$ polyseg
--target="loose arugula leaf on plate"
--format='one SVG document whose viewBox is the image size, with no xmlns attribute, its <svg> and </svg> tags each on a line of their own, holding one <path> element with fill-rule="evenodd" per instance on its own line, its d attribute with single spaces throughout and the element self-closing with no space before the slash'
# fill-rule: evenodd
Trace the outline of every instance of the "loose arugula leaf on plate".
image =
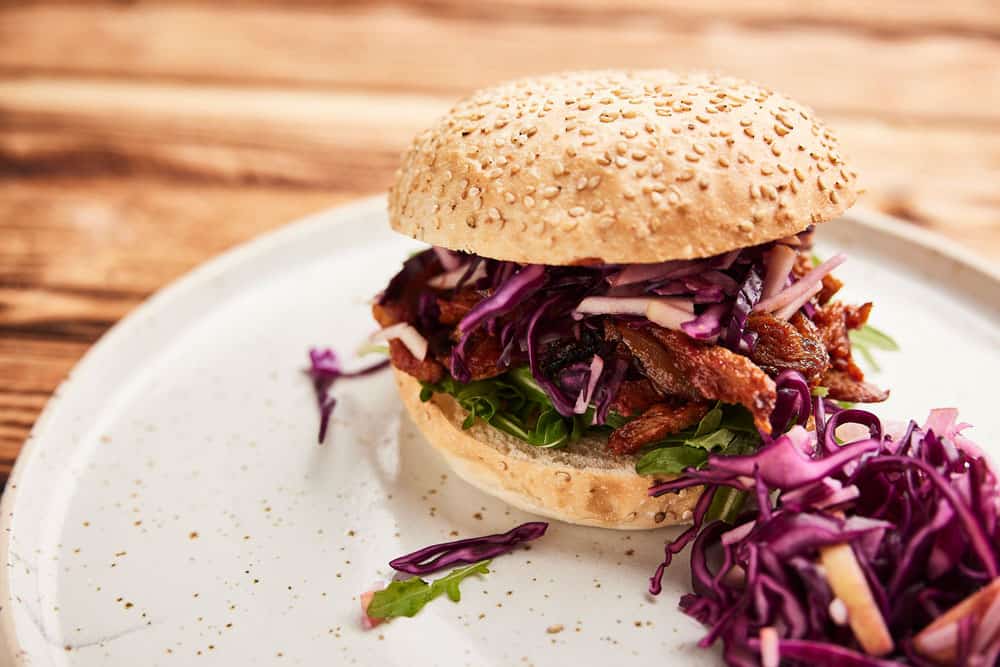
<svg viewBox="0 0 1000 667">
<path fill-rule="evenodd" d="M 460 582 L 473 575 L 484 575 L 489 573 L 490 560 L 485 560 L 465 567 L 457 568 L 445 576 L 429 582 L 417 577 L 391 583 L 385 589 L 375 592 L 367 608 L 366 614 L 373 619 L 384 619 L 401 616 L 412 617 L 420 611 L 425 605 L 445 593 L 452 602 L 457 602 L 461 599 Z"/>
</svg>

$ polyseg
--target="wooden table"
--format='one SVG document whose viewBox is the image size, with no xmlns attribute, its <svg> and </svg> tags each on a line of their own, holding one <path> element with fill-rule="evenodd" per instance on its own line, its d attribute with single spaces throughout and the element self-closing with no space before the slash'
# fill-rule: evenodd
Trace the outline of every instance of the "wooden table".
<svg viewBox="0 0 1000 667">
<path fill-rule="evenodd" d="M 755 78 L 813 105 L 841 134 L 870 187 L 863 203 L 941 232 L 990 257 L 1000 257 L 1000 17 L 995 0 L 932 2 L 842 0 L 837 3 L 805 3 L 798 0 L 537 0 L 354 2 L 235 0 L 152 2 L 0 2 L 0 476 L 5 475 L 46 400 L 83 352 L 109 327 L 152 292 L 215 253 L 307 213 L 385 189 L 408 138 L 470 89 L 509 77 L 552 70 L 609 66 L 711 68 Z"/>
</svg>

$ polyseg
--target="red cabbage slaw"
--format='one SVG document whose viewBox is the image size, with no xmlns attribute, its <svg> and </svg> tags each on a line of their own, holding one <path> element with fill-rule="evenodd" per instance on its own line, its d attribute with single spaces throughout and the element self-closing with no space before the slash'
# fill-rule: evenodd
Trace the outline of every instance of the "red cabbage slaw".
<svg viewBox="0 0 1000 667">
<path fill-rule="evenodd" d="M 955 410 L 934 410 L 922 428 L 912 421 L 903 429 L 885 430 L 876 415 L 862 410 L 840 410 L 828 416 L 824 399 L 814 398 L 811 407 L 817 430 L 811 433 L 798 424 L 750 456 L 710 457 L 705 467 L 649 489 L 654 496 L 704 484 L 705 490 L 694 513 L 694 525 L 666 545 L 666 557 L 651 579 L 650 592 L 659 593 L 663 570 L 682 548 L 693 541 L 691 559 L 692 592 L 681 598 L 681 609 L 710 628 L 699 645 L 705 647 L 721 640 L 726 663 L 738 666 L 792 664 L 876 666 L 894 664 L 995 664 L 1000 651 L 1000 585 L 996 585 L 1000 560 L 1000 494 L 996 475 L 978 448 L 964 436 Z M 705 523 L 705 513 L 717 491 L 726 487 L 747 491 L 758 500 L 756 508 L 743 514 L 735 527 L 720 521 Z M 868 429 L 868 436 L 847 443 L 838 441 L 839 427 Z M 967 601 L 981 591 L 991 594 L 974 605 Z M 952 611 L 964 602 L 981 613 Z M 945 621 L 928 627 L 945 613 Z"/>
<path fill-rule="evenodd" d="M 335 382 L 341 378 L 353 378 L 366 376 L 386 368 L 391 364 L 387 358 L 368 367 L 353 371 L 344 371 L 335 352 L 328 348 L 313 348 L 309 350 L 310 366 L 306 371 L 312 380 L 320 416 L 318 435 L 318 443 L 323 444 L 325 440 L 331 416 L 336 404 L 336 400 L 330 393 Z"/>
<path fill-rule="evenodd" d="M 484 536 L 431 545 L 391 560 L 388 564 L 396 571 L 419 576 L 430 574 L 456 565 L 469 564 L 493 558 L 511 552 L 520 544 L 540 538 L 544 535 L 548 527 L 548 522 L 529 522 L 520 525 L 505 533 Z"/>
<path fill-rule="evenodd" d="M 477 303 L 458 323 L 459 339 L 450 352 L 449 371 L 456 381 L 467 384 L 471 378 L 467 356 L 471 340 L 482 332 L 499 338 L 501 368 L 510 366 L 514 358 L 528 362 L 532 375 L 548 396 L 557 412 L 566 418 L 579 413 L 581 390 L 576 384 L 570 387 L 542 367 L 540 349 L 544 343 L 559 339 L 581 340 L 586 330 L 601 326 L 590 319 L 595 315 L 636 318 L 681 331 L 698 340 L 713 341 L 745 354 L 752 350 L 755 336 L 745 328 L 753 309 L 774 310 L 774 316 L 788 318 L 800 309 L 806 312 L 825 275 L 845 259 L 840 254 L 798 279 L 792 269 L 796 258 L 811 246 L 811 228 L 800 235 L 703 259 L 669 261 L 656 264 L 612 265 L 568 267 L 512 263 L 432 248 L 410 258 L 379 299 L 383 305 L 402 295 L 407 280 L 421 278 L 429 285 L 459 290 L 466 286 L 493 292 Z M 583 384 L 595 405 L 595 425 L 601 425 L 618 387 L 620 365 L 612 349 L 593 349 L 592 356 L 580 361 L 592 369 Z M 416 316 L 418 323 L 433 322 L 434 299 L 419 299 Z M 418 327 L 427 339 L 446 339 L 448 334 L 430 327 Z M 412 349 L 427 350 L 426 340 L 406 344 Z M 771 292 L 764 298 L 765 285 Z"/>
</svg>

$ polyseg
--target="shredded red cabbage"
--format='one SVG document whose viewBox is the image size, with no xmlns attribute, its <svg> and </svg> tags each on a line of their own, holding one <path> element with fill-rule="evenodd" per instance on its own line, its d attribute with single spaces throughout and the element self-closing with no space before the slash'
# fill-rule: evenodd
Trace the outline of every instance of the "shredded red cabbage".
<svg viewBox="0 0 1000 667">
<path fill-rule="evenodd" d="M 574 415 L 580 388 L 560 382 L 560 368 L 542 368 L 543 348 L 553 341 L 581 340 L 577 323 L 595 315 L 608 315 L 603 311 L 576 311 L 584 299 L 606 303 L 623 296 L 638 301 L 675 296 L 694 308 L 687 322 L 681 312 L 680 329 L 696 340 L 718 341 L 737 352 L 747 353 L 753 346 L 753 334 L 745 330 L 748 316 L 761 297 L 765 256 L 778 242 L 736 250 L 707 259 L 670 261 L 657 264 L 612 265 L 570 267 L 520 264 L 467 255 L 428 250 L 409 259 L 401 272 L 389 285 L 382 300 L 401 291 L 400 275 L 415 277 L 429 268 L 454 273 L 466 269 L 454 289 L 459 290 L 476 274 L 475 288 L 489 293 L 458 322 L 459 337 L 450 354 L 449 369 L 454 379 L 464 383 L 472 379 L 467 357 L 470 341 L 482 331 L 497 337 L 501 351 L 498 364 L 503 368 L 527 361 L 536 380 L 562 416 Z M 602 424 L 614 394 L 604 388 L 622 381 L 612 348 L 592 349 L 572 361 L 588 361 L 596 353 L 609 364 L 590 393 L 592 398 L 603 399 L 594 403 L 597 424 Z M 428 329 L 437 312 L 431 292 L 419 296 L 417 317 L 422 330 Z M 804 239 L 798 246 L 807 248 Z"/>
<path fill-rule="evenodd" d="M 995 474 L 977 446 L 964 437 L 953 410 L 934 411 L 923 428 L 913 422 L 898 432 L 888 433 L 876 416 L 863 410 L 841 410 L 828 417 L 824 400 L 811 400 L 817 431 L 809 432 L 797 425 L 750 456 L 710 456 L 705 468 L 688 470 L 681 478 L 651 487 L 651 496 L 704 484 L 705 490 L 694 514 L 694 525 L 666 545 L 666 558 L 651 579 L 650 593 L 658 594 L 663 570 L 683 547 L 693 542 L 691 558 L 692 592 L 682 597 L 680 608 L 710 628 L 700 645 L 706 647 L 721 639 L 727 664 L 754 666 L 762 663 L 766 633 L 771 665 L 775 649 L 782 664 L 881 666 L 936 663 L 928 651 L 950 651 L 963 664 L 993 665 L 1000 650 L 1000 602 L 993 604 L 988 619 L 967 613 L 930 639 L 920 633 L 933 621 L 997 580 L 1000 555 L 1000 491 Z M 704 509 L 723 486 L 748 491 L 757 499 L 757 507 L 741 516 L 735 528 L 721 521 L 706 523 Z M 866 596 L 842 601 L 833 592 L 849 573 L 822 565 L 824 549 L 842 549 L 846 544 L 858 566 Z M 790 392 L 783 419 L 803 421 L 798 404 L 808 400 L 794 375 L 778 380 Z M 867 428 L 868 438 L 841 443 L 836 430 L 847 423 Z M 880 626 L 890 644 L 875 657 L 864 652 Z M 844 611 L 853 604 L 877 620 L 867 625 Z"/>
<path fill-rule="evenodd" d="M 540 538 L 546 533 L 548 522 L 529 522 L 518 526 L 505 533 L 466 539 L 432 545 L 394 559 L 388 564 L 395 570 L 417 576 L 427 575 L 457 565 L 470 564 L 493 558 L 511 552 L 520 544 Z"/>
<path fill-rule="evenodd" d="M 312 380 L 320 414 L 320 422 L 318 434 L 318 443 L 324 443 L 331 415 L 336 404 L 336 399 L 330 395 L 330 391 L 335 381 L 342 378 L 362 377 L 387 368 L 391 362 L 387 359 L 365 368 L 354 371 L 345 371 L 341 368 L 337 355 L 331 348 L 313 348 L 309 350 L 310 367 L 306 370 Z"/>
</svg>

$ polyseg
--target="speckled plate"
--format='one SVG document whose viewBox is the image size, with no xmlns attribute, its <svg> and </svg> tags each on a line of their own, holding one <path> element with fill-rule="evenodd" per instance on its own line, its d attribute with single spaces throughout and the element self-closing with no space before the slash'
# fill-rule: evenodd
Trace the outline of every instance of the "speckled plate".
<svg viewBox="0 0 1000 667">
<path fill-rule="evenodd" d="M 17 665 L 207 665 L 292 664 L 467 665 L 649 664 L 670 655 L 670 664 L 714 664 L 718 655 L 693 647 L 702 629 L 675 609 L 687 578 L 683 563 L 671 570 L 662 595 L 654 600 L 643 591 L 670 530 L 627 534 L 555 524 L 535 548 L 498 559 L 489 577 L 464 583 L 462 603 L 437 600 L 419 615 L 363 632 L 356 594 L 388 576 L 387 559 L 430 542 L 508 529 L 530 517 L 482 495 L 452 475 L 402 414 L 388 374 L 338 384 L 339 404 L 327 446 L 315 445 L 317 418 L 311 388 L 302 371 L 309 345 L 330 345 L 347 354 L 373 329 L 366 304 L 415 244 L 388 232 L 381 198 L 316 216 L 230 252 L 158 294 L 104 336 L 53 397 L 25 447 L 2 501 L 0 624 L 6 654 Z M 852 297 L 876 300 L 874 323 L 896 336 L 903 351 L 883 354 L 880 381 L 895 388 L 885 416 L 922 415 L 930 406 L 959 404 L 990 449 L 1000 433 L 993 388 L 1000 373 L 1000 280 L 984 265 L 891 220 L 859 213 L 821 230 L 822 252 L 845 248 L 852 259 L 840 272 Z"/>
</svg>

